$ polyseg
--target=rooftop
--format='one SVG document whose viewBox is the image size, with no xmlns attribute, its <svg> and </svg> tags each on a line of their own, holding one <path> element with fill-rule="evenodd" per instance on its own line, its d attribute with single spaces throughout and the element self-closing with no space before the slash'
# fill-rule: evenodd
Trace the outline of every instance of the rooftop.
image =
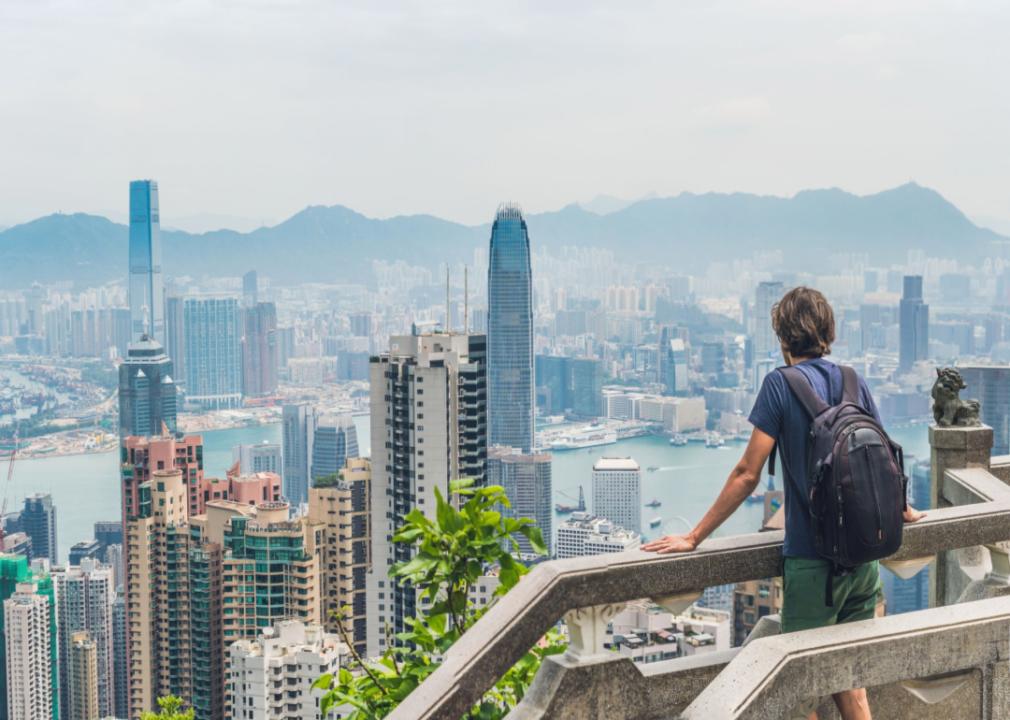
<svg viewBox="0 0 1010 720">
<path fill-rule="evenodd" d="M 602 457 L 593 466 L 594 471 L 639 471 L 640 467 L 637 461 L 629 457 L 623 458 Z"/>
</svg>

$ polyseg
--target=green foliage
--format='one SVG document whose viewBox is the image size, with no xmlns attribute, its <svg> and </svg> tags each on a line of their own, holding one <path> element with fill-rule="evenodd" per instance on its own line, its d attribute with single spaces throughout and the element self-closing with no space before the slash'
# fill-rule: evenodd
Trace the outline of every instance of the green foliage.
<svg viewBox="0 0 1010 720">
<path fill-rule="evenodd" d="M 477 608 L 469 600 L 470 593 L 488 566 L 498 567 L 500 583 L 494 596 L 505 595 L 528 571 L 526 567 L 511 555 L 519 550 L 517 536 L 524 536 L 539 554 L 547 553 L 542 535 L 531 519 L 506 518 L 500 510 L 510 504 L 501 486 L 476 487 L 471 479 L 454 481 L 447 501 L 436 488 L 436 509 L 434 521 L 415 508 L 392 540 L 415 547 L 412 560 L 394 565 L 391 575 L 404 584 L 412 585 L 429 605 L 425 615 L 408 620 L 409 630 L 397 635 L 398 645 L 389 648 L 377 661 L 365 661 L 355 654 L 354 663 L 362 672 L 354 673 L 343 667 L 337 675 L 324 675 L 313 686 L 327 691 L 320 706 L 324 715 L 332 708 L 347 705 L 354 708 L 350 720 L 372 720 L 385 717 L 440 665 L 442 656 L 463 633 L 475 623 L 487 608 Z M 544 657 L 564 650 L 563 640 L 557 631 L 551 631 L 538 646 L 529 651 L 466 716 L 471 720 L 498 720 L 522 699 Z M 352 646 L 339 618 L 337 622 L 348 645 Z"/>
<path fill-rule="evenodd" d="M 158 713 L 147 711 L 141 713 L 141 720 L 193 720 L 195 711 L 191 708 L 183 711 L 183 700 L 174 696 L 167 696 L 158 699 L 158 705 L 160 710 Z"/>
</svg>

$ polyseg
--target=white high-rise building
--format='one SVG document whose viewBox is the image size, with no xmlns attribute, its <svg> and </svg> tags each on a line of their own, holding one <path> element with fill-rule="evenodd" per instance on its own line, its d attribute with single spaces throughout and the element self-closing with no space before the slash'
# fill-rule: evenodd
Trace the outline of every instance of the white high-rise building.
<svg viewBox="0 0 1010 720">
<path fill-rule="evenodd" d="M 408 630 L 404 620 L 418 615 L 415 589 L 403 586 L 388 575 L 393 563 L 411 560 L 413 548 L 390 540 L 403 523 L 405 516 L 415 508 L 433 518 L 436 510 L 435 489 L 448 498 L 450 480 L 470 478 L 483 485 L 487 475 L 487 426 L 486 343 L 483 335 L 435 333 L 391 337 L 389 352 L 373 358 L 370 363 L 370 388 L 372 467 L 371 512 L 372 560 L 367 579 L 367 654 L 374 657 L 387 650 L 387 627 L 395 634 Z"/>
<path fill-rule="evenodd" d="M 271 472 L 283 476 L 282 450 L 280 443 L 270 443 L 265 441 L 261 443 L 237 445 L 233 449 L 233 462 L 238 462 L 241 475 L 247 475 L 262 472 Z"/>
<path fill-rule="evenodd" d="M 641 482 L 641 472 L 639 464 L 631 458 L 604 458 L 598 460 L 594 465 L 592 475 L 592 508 L 595 515 L 606 519 L 621 527 L 639 534 L 642 532 L 641 517 L 642 505 Z"/>
<path fill-rule="evenodd" d="M 35 585 L 31 583 L 18 584 L 17 592 L 4 602 L 4 631 L 6 655 L 7 691 L 7 720 L 53 720 L 53 696 L 49 601 L 47 597 L 35 593 Z"/>
<path fill-rule="evenodd" d="M 114 569 L 86 557 L 78 567 L 54 570 L 52 574 L 56 595 L 59 665 L 60 708 L 70 708 L 73 694 L 81 695 L 83 691 L 74 688 L 70 662 L 74 635 L 80 631 L 86 631 L 94 644 L 96 653 L 97 673 L 92 677 L 97 680 L 97 692 L 100 717 L 114 716 L 115 710 L 115 697 L 113 663 L 113 639 L 112 610 L 115 599 Z"/>
<path fill-rule="evenodd" d="M 641 545 L 641 536 L 637 533 L 629 531 L 604 518 L 596 517 L 584 512 L 574 512 L 571 517 L 559 525 L 556 546 L 558 559 L 618 552 L 634 549 Z"/>
<path fill-rule="evenodd" d="M 225 695 L 226 717 L 232 720 L 323 720 L 318 700 L 324 691 L 311 689 L 313 684 L 322 674 L 338 672 L 341 660 L 349 651 L 336 634 L 327 634 L 320 625 L 291 620 L 281 622 L 270 628 L 265 628 L 256 641 L 240 640 L 233 643 L 228 650 L 228 664 Z M 326 720 L 342 717 L 340 710 L 327 716 Z"/>
</svg>

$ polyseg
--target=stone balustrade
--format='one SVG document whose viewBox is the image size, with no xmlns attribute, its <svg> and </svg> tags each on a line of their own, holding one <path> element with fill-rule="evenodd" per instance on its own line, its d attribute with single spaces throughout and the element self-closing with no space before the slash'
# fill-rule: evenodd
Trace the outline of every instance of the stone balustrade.
<svg viewBox="0 0 1010 720">
<path fill-rule="evenodd" d="M 660 556 L 639 551 L 547 562 L 538 566 L 493 607 L 448 651 L 443 664 L 390 716 L 393 720 L 457 720 L 552 626 L 563 618 L 569 628 L 570 646 L 564 654 L 547 658 L 522 703 L 509 715 L 511 720 L 542 718 L 629 720 L 688 718 L 803 717 L 829 694 L 851 687 L 870 686 L 874 705 L 887 710 L 879 717 L 900 718 L 1010 717 L 1010 686 L 1005 682 L 1010 639 L 1010 558 L 1010 496 L 1008 462 L 990 463 L 983 450 L 992 432 L 983 426 L 950 437 L 933 428 L 934 507 L 924 521 L 906 527 L 903 546 L 886 564 L 906 578 L 931 562 L 940 569 L 935 596 L 943 600 L 928 611 L 778 636 L 773 618 L 765 618 L 744 648 L 642 665 L 603 648 L 608 622 L 628 602 L 646 597 L 675 613 L 690 605 L 705 587 L 780 575 L 782 533 L 775 532 L 711 539 L 689 554 Z M 822 720 L 832 717 L 833 708 L 822 704 Z"/>
</svg>

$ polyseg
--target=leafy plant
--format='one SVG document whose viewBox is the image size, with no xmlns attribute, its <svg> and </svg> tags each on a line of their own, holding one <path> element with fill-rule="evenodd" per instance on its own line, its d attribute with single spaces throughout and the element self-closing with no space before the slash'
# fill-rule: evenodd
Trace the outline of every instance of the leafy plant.
<svg viewBox="0 0 1010 720">
<path fill-rule="evenodd" d="M 493 596 L 504 596 L 529 570 L 512 556 L 519 551 L 518 536 L 525 537 L 537 554 L 547 553 L 542 535 L 531 519 L 506 517 L 501 511 L 510 504 L 501 486 L 476 487 L 470 478 L 451 483 L 449 501 L 436 489 L 436 510 L 434 520 L 417 509 L 409 512 L 393 541 L 412 545 L 416 551 L 410 561 L 393 566 L 390 576 L 415 588 L 422 604 L 429 604 L 425 613 L 407 621 L 408 631 L 400 633 L 378 660 L 366 661 L 357 654 L 340 617 L 336 618 L 340 633 L 352 651 L 352 666 L 360 669 L 360 674 L 342 667 L 337 675 L 323 675 L 313 686 L 326 691 L 320 706 L 324 717 L 333 707 L 350 706 L 350 720 L 372 720 L 386 716 L 438 667 L 446 651 L 488 608 L 477 608 L 470 598 L 473 588 L 489 567 L 498 567 L 499 584 Z M 544 657 L 564 650 L 563 640 L 557 631 L 550 631 L 539 645 L 524 655 L 466 716 L 472 720 L 495 720 L 502 717 L 522 699 Z"/>
<path fill-rule="evenodd" d="M 173 696 L 165 696 L 158 699 L 159 712 L 146 711 L 141 713 L 141 720 L 193 720 L 195 711 L 191 708 L 183 711 L 183 699 Z"/>
</svg>

